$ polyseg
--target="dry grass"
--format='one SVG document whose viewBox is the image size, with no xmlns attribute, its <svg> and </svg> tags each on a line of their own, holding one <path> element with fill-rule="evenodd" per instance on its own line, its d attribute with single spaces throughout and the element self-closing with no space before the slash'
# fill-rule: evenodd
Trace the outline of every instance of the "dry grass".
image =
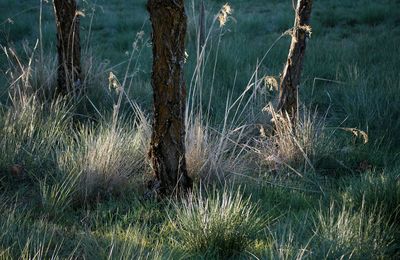
<svg viewBox="0 0 400 260">
<path fill-rule="evenodd" d="M 127 190 L 127 186 L 131 184 L 131 180 L 135 180 L 137 186 L 143 185 L 144 174 L 148 171 L 148 167 L 146 157 L 145 135 L 141 132 L 140 128 L 135 128 L 129 129 L 128 123 L 122 124 L 114 127 L 104 123 L 97 127 L 93 127 L 83 126 L 76 134 L 75 144 L 68 147 L 66 151 L 60 155 L 58 164 L 66 172 L 79 174 L 78 189 L 80 198 L 88 198 L 89 200 L 109 194 L 120 194 Z"/>
<path fill-rule="evenodd" d="M 231 175 L 244 170 L 248 166 L 245 161 L 247 154 L 246 148 L 239 143 L 243 136 L 242 129 L 233 129 L 228 126 L 221 131 L 217 131 L 207 124 L 202 123 L 201 117 L 189 118 L 186 131 L 186 156 L 189 174 L 195 179 L 206 183 L 215 182 L 223 183 L 228 180 Z"/>
<path fill-rule="evenodd" d="M 264 109 L 271 117 L 271 122 L 274 127 L 272 135 L 268 137 L 261 138 L 254 148 L 255 153 L 261 158 L 261 162 L 267 166 L 277 170 L 282 169 L 289 169 L 300 175 L 297 169 L 302 168 L 303 172 L 309 169 L 314 170 L 314 159 L 318 156 L 323 155 L 330 147 L 330 137 L 327 133 L 326 128 L 325 118 L 320 118 L 316 111 L 313 113 L 304 108 L 295 123 L 292 123 L 289 116 L 276 111 L 270 104 Z"/>
</svg>

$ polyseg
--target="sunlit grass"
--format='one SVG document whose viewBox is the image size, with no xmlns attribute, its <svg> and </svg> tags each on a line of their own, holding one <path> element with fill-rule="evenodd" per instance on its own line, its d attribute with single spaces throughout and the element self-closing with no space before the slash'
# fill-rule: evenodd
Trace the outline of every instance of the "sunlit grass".
<svg viewBox="0 0 400 260">
<path fill-rule="evenodd" d="M 399 258 L 399 170 L 396 164 L 399 140 L 398 99 L 398 4 L 389 0 L 384 3 L 371 3 L 367 0 L 347 1 L 317 1 L 313 15 L 313 35 L 309 42 L 300 91 L 299 119 L 294 126 L 282 115 L 273 110 L 261 112 L 268 102 L 276 103 L 279 73 L 286 58 L 288 41 L 283 33 L 293 25 L 292 2 L 232 0 L 227 6 L 224 1 L 206 1 L 206 48 L 198 51 L 198 1 L 187 1 L 188 26 L 186 76 L 188 91 L 186 126 L 186 157 L 189 172 L 199 190 L 186 199 L 161 202 L 145 201 L 142 196 L 151 172 L 147 156 L 151 127 L 151 66 L 150 25 L 147 19 L 144 0 L 133 1 L 129 8 L 123 0 L 80 1 L 86 18 L 82 19 L 83 55 L 83 72 L 88 92 L 76 106 L 61 100 L 51 101 L 55 85 L 56 65 L 55 40 L 51 1 L 43 1 L 42 29 L 43 42 L 39 42 L 39 7 L 26 3 L 0 0 L 1 85 L 0 90 L 0 258 L 43 259 L 51 258 L 74 259 L 170 259 L 211 257 L 222 258 L 229 256 L 260 259 Z M 359 129 L 368 135 L 368 144 L 353 135 L 343 129 Z M 111 90 L 108 78 L 111 72 L 113 77 Z"/>
<path fill-rule="evenodd" d="M 174 243 L 184 251 L 191 253 L 206 254 L 210 256 L 223 258 L 242 253 L 246 250 L 251 242 L 256 238 L 258 233 L 267 225 L 266 219 L 255 205 L 251 202 L 249 198 L 243 198 L 239 191 L 235 192 L 225 190 L 221 193 L 216 191 L 208 197 L 200 194 L 191 194 L 189 198 L 180 203 L 173 204 L 175 218 L 170 219 L 173 230 L 176 234 Z"/>
</svg>

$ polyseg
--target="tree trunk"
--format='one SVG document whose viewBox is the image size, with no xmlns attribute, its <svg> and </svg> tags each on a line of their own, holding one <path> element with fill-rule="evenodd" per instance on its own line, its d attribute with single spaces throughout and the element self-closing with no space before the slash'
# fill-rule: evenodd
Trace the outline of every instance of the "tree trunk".
<svg viewBox="0 0 400 260">
<path fill-rule="evenodd" d="M 282 74 L 280 85 L 280 91 L 278 109 L 280 111 L 288 114 L 292 122 L 295 122 L 297 114 L 298 96 L 298 91 L 305 53 L 307 40 L 310 34 L 310 20 L 313 0 L 298 0 L 296 10 L 294 27 L 292 31 L 292 40 L 287 61 Z"/>
<path fill-rule="evenodd" d="M 153 44 L 153 66 L 152 81 L 154 104 L 154 114 L 153 129 L 151 141 L 150 155 L 155 181 L 153 185 L 158 195 L 175 195 L 184 193 L 192 188 L 192 180 L 187 174 L 185 154 L 185 123 L 184 117 L 185 113 L 186 94 L 183 70 L 185 55 L 185 40 L 187 25 L 187 19 L 184 8 L 184 0 L 148 0 L 147 8 L 150 14 L 150 18 L 152 23 L 153 34 L 152 38 Z"/>
<path fill-rule="evenodd" d="M 56 19 L 57 35 L 58 66 L 57 77 L 58 86 L 56 92 L 57 95 L 71 95 L 75 96 L 79 92 L 82 85 L 81 78 L 81 61 L 80 32 L 80 19 L 78 14 L 77 5 L 75 0 L 54 0 L 54 10 Z"/>
</svg>

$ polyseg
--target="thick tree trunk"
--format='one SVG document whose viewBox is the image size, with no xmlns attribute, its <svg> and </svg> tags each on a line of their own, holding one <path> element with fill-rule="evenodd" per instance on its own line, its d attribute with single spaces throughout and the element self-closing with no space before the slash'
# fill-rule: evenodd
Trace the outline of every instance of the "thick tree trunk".
<svg viewBox="0 0 400 260">
<path fill-rule="evenodd" d="M 56 95 L 71 95 L 75 96 L 79 92 L 82 85 L 81 78 L 81 58 L 80 35 L 80 19 L 77 8 L 76 0 L 54 0 L 54 10 L 56 19 L 57 35 L 58 65 L 57 77 L 58 87 L 56 91 Z"/>
<path fill-rule="evenodd" d="M 150 156 L 156 184 L 157 192 L 160 196 L 182 194 L 192 188 L 192 180 L 187 174 L 185 154 L 185 120 L 184 115 L 186 98 L 186 94 L 183 70 L 185 55 L 185 43 L 187 16 L 186 18 L 184 7 L 184 0 L 149 0 L 147 6 L 152 24 L 153 34 L 153 65 L 152 82 L 154 102 L 154 114 L 153 129 L 151 141 Z"/>
<path fill-rule="evenodd" d="M 298 100 L 298 91 L 305 53 L 307 40 L 310 33 L 310 20 L 313 0 L 298 0 L 297 4 L 295 21 L 292 33 L 292 40 L 287 61 L 282 74 L 280 85 L 280 91 L 278 108 L 281 112 L 288 113 L 293 123 L 296 119 Z"/>
</svg>

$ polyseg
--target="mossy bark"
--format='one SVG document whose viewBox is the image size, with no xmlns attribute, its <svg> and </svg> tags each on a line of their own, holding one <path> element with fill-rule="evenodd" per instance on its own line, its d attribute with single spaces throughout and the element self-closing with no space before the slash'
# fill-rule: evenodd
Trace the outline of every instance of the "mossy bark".
<svg viewBox="0 0 400 260">
<path fill-rule="evenodd" d="M 288 58 L 281 77 L 278 110 L 288 114 L 293 123 L 296 118 L 298 102 L 298 88 L 300 83 L 300 79 L 303 66 L 303 62 L 305 54 L 307 42 L 310 32 L 310 22 L 313 0 L 298 0 L 296 10 L 294 27 L 292 30 L 292 39 L 290 48 Z"/>
<path fill-rule="evenodd" d="M 154 114 L 153 129 L 151 141 L 150 156 L 158 195 L 165 196 L 184 193 L 192 188 L 192 180 L 187 174 L 185 154 L 185 110 L 186 94 L 184 76 L 185 46 L 185 41 L 187 26 L 187 18 L 185 12 L 183 0 L 149 0 L 147 6 L 150 16 L 153 32 L 152 38 L 153 46 L 153 62 L 152 83 L 154 103 Z"/>
<path fill-rule="evenodd" d="M 54 0 L 54 11 L 56 20 L 57 38 L 58 63 L 57 78 L 58 85 L 56 91 L 56 95 L 72 95 L 74 96 L 80 92 L 82 86 L 81 71 L 81 57 L 80 34 L 80 18 L 78 13 L 76 0 Z"/>
</svg>

